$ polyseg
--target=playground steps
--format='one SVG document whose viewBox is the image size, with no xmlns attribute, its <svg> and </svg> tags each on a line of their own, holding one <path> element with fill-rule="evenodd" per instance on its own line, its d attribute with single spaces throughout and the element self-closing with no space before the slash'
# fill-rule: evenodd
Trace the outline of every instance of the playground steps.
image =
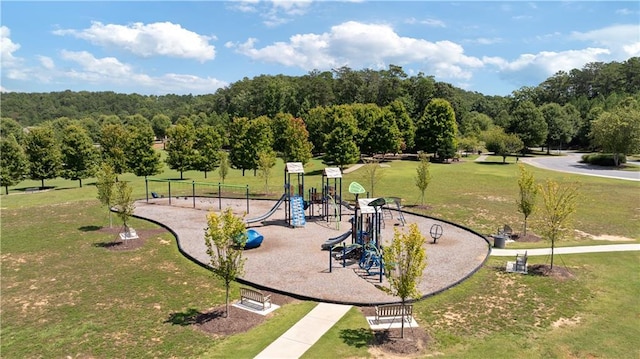
<svg viewBox="0 0 640 359">
<path fill-rule="evenodd" d="M 306 225 L 306 221 L 303 198 L 300 196 L 292 196 L 291 199 L 291 225 L 294 227 L 303 227 Z"/>
</svg>

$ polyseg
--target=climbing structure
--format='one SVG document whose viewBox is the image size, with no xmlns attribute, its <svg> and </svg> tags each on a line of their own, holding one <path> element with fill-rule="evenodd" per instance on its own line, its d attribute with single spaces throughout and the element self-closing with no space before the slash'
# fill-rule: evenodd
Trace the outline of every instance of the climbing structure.
<svg viewBox="0 0 640 359">
<path fill-rule="evenodd" d="M 301 162 L 287 162 L 285 168 L 285 181 L 284 185 L 285 195 L 285 219 L 288 225 L 294 227 L 302 227 L 306 225 L 304 194 L 304 168 Z M 295 179 L 295 183 L 291 182 Z"/>
</svg>

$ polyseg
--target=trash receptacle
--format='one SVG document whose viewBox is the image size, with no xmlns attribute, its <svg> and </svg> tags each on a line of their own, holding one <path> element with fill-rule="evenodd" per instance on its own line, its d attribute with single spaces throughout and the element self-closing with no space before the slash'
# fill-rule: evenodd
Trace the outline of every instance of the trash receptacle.
<svg viewBox="0 0 640 359">
<path fill-rule="evenodd" d="M 498 248 L 503 249 L 505 248 L 506 238 L 504 235 L 494 235 L 494 248 Z"/>
</svg>

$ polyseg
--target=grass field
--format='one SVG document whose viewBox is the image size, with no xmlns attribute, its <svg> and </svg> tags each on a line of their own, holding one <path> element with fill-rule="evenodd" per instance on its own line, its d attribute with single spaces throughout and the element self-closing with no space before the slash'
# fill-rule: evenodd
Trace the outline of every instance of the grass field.
<svg viewBox="0 0 640 359">
<path fill-rule="evenodd" d="M 199 357 L 236 358 L 253 357 L 312 308 L 314 303 L 300 302 L 284 306 L 263 324 L 246 333 L 226 338 L 212 338 L 189 326 L 172 324 L 170 316 L 192 310 L 204 311 L 224 302 L 223 286 L 210 273 L 181 256 L 171 235 L 161 231 L 135 251 L 108 252 L 99 244 L 111 241 L 113 235 L 97 230 L 109 224 L 107 210 L 99 205 L 91 179 L 80 189 L 75 181 L 47 180 L 48 191 L 28 192 L 24 189 L 39 186 L 39 182 L 25 181 L 0 198 L 1 214 L 1 298 L 0 355 L 4 358 L 48 357 L 89 357 L 104 358 L 127 357 Z M 638 252 L 561 256 L 556 263 L 570 268 L 576 279 L 562 281 L 536 276 L 508 275 L 502 271 L 505 259 L 493 258 L 477 274 L 461 285 L 416 304 L 417 321 L 433 337 L 427 353 L 464 358 L 510 357 L 541 358 L 638 358 L 640 354 L 640 279 L 637 272 L 640 256 Z M 523 218 L 516 212 L 517 172 L 516 164 L 482 164 L 465 161 L 455 164 L 431 165 L 432 181 L 428 189 L 424 213 L 456 222 L 482 233 L 491 233 L 505 222 L 518 230 Z M 640 205 L 637 182 L 568 175 L 530 168 L 540 182 L 548 177 L 561 182 L 580 182 L 581 204 L 575 218 L 575 228 L 588 234 L 617 236 L 637 243 L 640 239 Z M 370 357 L 365 343 L 372 336 L 358 310 L 354 308 L 304 356 L 310 358 L 343 357 Z M 376 196 L 399 196 L 408 209 L 417 209 L 419 194 L 413 183 L 416 161 L 390 161 L 376 187 Z M 252 195 L 264 196 L 264 180 L 249 172 L 243 177 L 234 169 L 225 183 L 249 186 Z M 274 170 L 267 196 L 277 198 L 282 192 L 283 166 L 280 162 Z M 305 187 L 320 187 L 322 164 L 314 160 L 307 169 Z M 126 174 L 119 179 L 132 182 L 135 197 L 145 198 L 145 180 Z M 218 183 L 217 172 L 205 179 L 201 173 L 186 172 L 186 180 Z M 343 178 L 343 192 L 354 179 L 369 188 L 360 170 Z M 608 244 L 612 243 L 574 237 L 558 245 Z M 154 229 L 155 225 L 135 220 L 132 227 Z M 156 178 L 179 178 L 179 174 L 168 170 Z M 531 263 L 544 263 L 548 257 L 531 257 Z M 535 232 L 537 225 L 534 214 L 529 228 Z M 527 243 L 526 247 L 549 245 Z M 237 288 L 234 284 L 232 296 L 237 297 Z M 114 226 L 120 225 L 114 215 Z"/>
</svg>

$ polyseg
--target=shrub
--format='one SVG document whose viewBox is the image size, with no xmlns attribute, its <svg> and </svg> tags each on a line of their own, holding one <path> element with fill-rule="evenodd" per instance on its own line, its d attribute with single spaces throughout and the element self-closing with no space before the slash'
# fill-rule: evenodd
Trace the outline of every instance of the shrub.
<svg viewBox="0 0 640 359">
<path fill-rule="evenodd" d="M 582 160 L 581 162 L 595 165 L 604 166 L 615 166 L 613 154 L 609 153 L 599 153 L 595 154 L 586 154 L 582 156 Z M 623 154 L 619 154 L 619 163 L 621 164 L 626 163 L 626 156 Z"/>
</svg>

